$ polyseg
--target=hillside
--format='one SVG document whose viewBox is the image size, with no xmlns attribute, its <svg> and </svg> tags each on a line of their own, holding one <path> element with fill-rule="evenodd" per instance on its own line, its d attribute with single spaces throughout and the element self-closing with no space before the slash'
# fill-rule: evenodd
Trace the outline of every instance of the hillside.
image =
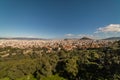
<svg viewBox="0 0 120 80">
<path fill-rule="evenodd" d="M 83 37 L 79 40 L 94 40 L 92 39 L 87 37 Z"/>
<path fill-rule="evenodd" d="M 120 40 L 120 37 L 110 37 L 105 39 L 103 40 Z"/>
</svg>

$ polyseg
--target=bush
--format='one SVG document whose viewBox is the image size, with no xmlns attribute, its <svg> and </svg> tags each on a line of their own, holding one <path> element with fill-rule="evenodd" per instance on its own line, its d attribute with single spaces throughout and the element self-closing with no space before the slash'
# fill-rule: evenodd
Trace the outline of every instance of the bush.
<svg viewBox="0 0 120 80">
<path fill-rule="evenodd" d="M 47 77 L 42 77 L 41 80 L 67 80 L 57 75 L 52 75 Z"/>
</svg>

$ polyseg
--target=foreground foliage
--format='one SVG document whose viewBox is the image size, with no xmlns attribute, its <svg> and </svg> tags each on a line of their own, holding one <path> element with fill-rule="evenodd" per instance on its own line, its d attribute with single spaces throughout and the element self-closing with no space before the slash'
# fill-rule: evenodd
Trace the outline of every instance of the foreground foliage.
<svg viewBox="0 0 120 80">
<path fill-rule="evenodd" d="M 1 52 L 0 55 L 1 55 L 9 53 L 11 54 L 7 57 L 0 57 L 0 80 L 120 80 L 120 41 L 116 41 L 111 47 L 107 47 L 96 49 L 92 49 L 80 50 L 76 49 L 71 51 L 67 51 L 63 49 L 60 51 L 54 51 L 50 53 L 41 52 L 42 49 L 40 48 L 26 49 L 10 48 L 12 47 L 1 48 L 0 51 Z M 18 54 L 14 55 L 12 55 L 16 53 Z"/>
</svg>

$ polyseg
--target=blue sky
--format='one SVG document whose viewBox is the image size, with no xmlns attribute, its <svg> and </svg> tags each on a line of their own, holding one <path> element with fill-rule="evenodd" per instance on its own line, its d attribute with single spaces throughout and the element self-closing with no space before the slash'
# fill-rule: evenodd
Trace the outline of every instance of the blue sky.
<svg viewBox="0 0 120 80">
<path fill-rule="evenodd" d="M 55 38 L 74 37 L 78 37 L 78 38 L 82 36 L 99 37 L 104 38 L 104 37 L 119 36 L 120 34 L 120 0 L 0 0 L 0 37 L 31 37 L 50 38 Z"/>
</svg>

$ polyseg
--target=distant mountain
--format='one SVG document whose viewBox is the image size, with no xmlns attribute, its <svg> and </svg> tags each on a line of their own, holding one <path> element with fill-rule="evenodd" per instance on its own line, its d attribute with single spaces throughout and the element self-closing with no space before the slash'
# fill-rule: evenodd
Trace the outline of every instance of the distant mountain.
<svg viewBox="0 0 120 80">
<path fill-rule="evenodd" d="M 83 37 L 79 40 L 94 40 L 92 39 L 87 37 Z"/>
<path fill-rule="evenodd" d="M 102 39 L 105 40 L 120 40 L 120 37 L 109 37 L 111 38 Z"/>
<path fill-rule="evenodd" d="M 63 40 L 93 40 L 93 39 L 86 37 L 81 37 L 83 38 L 78 39 L 80 38 L 66 38 Z"/>
<path fill-rule="evenodd" d="M 17 37 L 11 38 L 7 38 L 1 37 L 3 38 L 0 38 L 0 41 L 2 39 L 7 40 L 46 40 L 48 39 L 38 38 L 33 38 L 21 37 Z"/>
</svg>

